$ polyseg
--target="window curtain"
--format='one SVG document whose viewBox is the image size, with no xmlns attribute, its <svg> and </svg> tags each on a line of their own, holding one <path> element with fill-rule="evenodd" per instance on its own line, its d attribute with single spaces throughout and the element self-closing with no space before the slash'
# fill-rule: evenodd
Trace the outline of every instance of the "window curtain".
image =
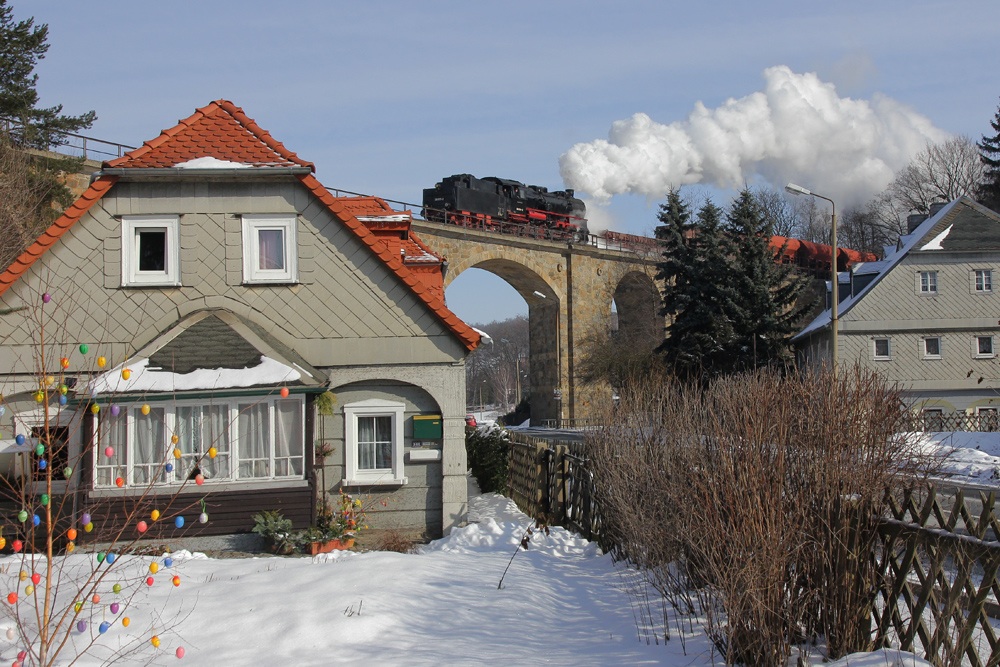
<svg viewBox="0 0 1000 667">
<path fill-rule="evenodd" d="M 206 451 L 213 446 L 218 452 L 214 459 L 208 458 L 203 459 L 202 466 L 206 476 L 213 479 L 228 478 L 230 474 L 230 424 L 229 405 L 210 405 L 204 407 L 202 427 L 202 441 Z"/>
<path fill-rule="evenodd" d="M 239 444 L 239 474 L 240 478 L 269 477 L 269 449 L 270 429 L 268 404 L 266 403 L 240 404 L 238 422 Z"/>
<path fill-rule="evenodd" d="M 259 246 L 258 268 L 261 270 L 283 270 L 285 267 L 284 244 L 284 231 L 281 229 L 258 229 L 258 236 Z"/>
<path fill-rule="evenodd" d="M 275 476 L 301 475 L 303 462 L 303 430 L 301 410 L 301 403 L 297 400 L 277 400 L 275 404 Z"/>
<path fill-rule="evenodd" d="M 135 436 L 132 449 L 133 459 L 133 484 L 142 485 L 164 480 L 156 480 L 157 473 L 161 468 L 165 439 L 164 424 L 165 412 L 164 408 L 152 408 L 147 415 L 143 415 L 140 408 L 134 408 Z"/>
<path fill-rule="evenodd" d="M 392 416 L 374 416 L 372 417 L 359 417 L 357 421 L 358 433 L 358 466 L 360 470 L 385 469 L 392 469 Z"/>
<path fill-rule="evenodd" d="M 120 413 L 119 416 L 111 416 L 109 411 L 102 416 L 100 425 L 102 440 L 100 450 L 97 454 L 96 476 L 95 485 L 100 486 L 109 486 L 113 485 L 117 477 L 127 478 L 127 421 L 125 412 Z M 114 452 L 112 457 L 106 457 L 105 450 L 108 446 L 112 447 Z"/>
</svg>

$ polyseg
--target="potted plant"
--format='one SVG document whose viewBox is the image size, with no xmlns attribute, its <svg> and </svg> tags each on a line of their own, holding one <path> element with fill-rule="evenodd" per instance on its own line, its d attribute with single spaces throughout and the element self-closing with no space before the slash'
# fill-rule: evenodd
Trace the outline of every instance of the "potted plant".
<svg viewBox="0 0 1000 667">
<path fill-rule="evenodd" d="M 270 552 L 283 555 L 291 553 L 295 548 L 295 542 L 292 530 L 293 525 L 291 520 L 284 518 L 282 514 L 275 510 L 260 512 L 254 516 L 254 526 L 251 531 L 264 538 L 265 546 Z"/>
<path fill-rule="evenodd" d="M 327 501 L 318 514 L 316 525 L 307 529 L 300 534 L 299 539 L 302 551 L 313 555 L 330 552 L 336 550 L 349 549 L 354 545 L 356 533 L 364 528 L 364 512 L 361 500 L 353 498 L 341 489 L 337 509 L 332 508 Z"/>
</svg>

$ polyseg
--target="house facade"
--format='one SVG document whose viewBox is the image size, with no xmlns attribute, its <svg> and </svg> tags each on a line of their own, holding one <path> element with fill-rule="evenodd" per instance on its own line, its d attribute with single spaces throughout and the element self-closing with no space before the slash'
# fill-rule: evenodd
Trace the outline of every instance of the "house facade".
<svg viewBox="0 0 1000 667">
<path fill-rule="evenodd" d="M 188 527 L 203 509 L 210 519 L 192 534 L 247 532 L 259 510 L 279 510 L 302 528 L 313 521 L 328 495 L 343 490 L 364 498 L 371 527 L 435 538 L 465 521 L 466 489 L 464 358 L 478 344 L 478 335 L 445 307 L 443 291 L 444 262 L 409 231 L 409 213 L 394 211 L 379 198 L 336 198 L 315 179 L 313 166 L 287 149 L 231 102 L 219 99 L 127 155 L 105 163 L 85 193 L 0 278 L 0 368 L 5 369 L 0 435 L 7 447 L 7 475 L 36 475 L 40 461 L 69 470 L 53 491 L 72 505 L 71 515 L 90 514 L 98 533 L 108 535 L 135 516 L 141 504 L 155 506 L 165 516 L 188 514 Z M 48 446 L 44 455 L 33 454 L 36 443 Z M 54 442 L 37 443 L 45 431 Z"/>
<path fill-rule="evenodd" d="M 858 364 L 878 371 L 903 387 L 911 408 L 932 418 L 959 415 L 988 415 L 994 419 L 1000 409 L 1000 366 L 996 363 L 1000 338 L 1000 244 L 1000 215 L 964 196 L 941 207 L 924 220 L 915 220 L 909 235 L 902 237 L 896 247 L 888 247 L 882 261 L 862 264 L 849 273 L 841 273 L 839 288 L 841 297 L 838 312 L 838 363 L 842 369 Z M 806 364 L 829 363 L 832 338 L 828 308 L 794 338 L 800 361 Z"/>
</svg>

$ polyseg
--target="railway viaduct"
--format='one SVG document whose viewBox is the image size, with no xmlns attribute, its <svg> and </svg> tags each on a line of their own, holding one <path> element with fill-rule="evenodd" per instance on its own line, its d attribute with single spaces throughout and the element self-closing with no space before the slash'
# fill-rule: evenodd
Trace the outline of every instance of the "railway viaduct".
<svg viewBox="0 0 1000 667">
<path fill-rule="evenodd" d="M 612 301 L 617 309 L 619 333 L 630 335 L 663 336 L 664 320 L 659 314 L 660 297 L 653 278 L 657 256 L 620 248 L 613 248 L 602 242 L 578 243 L 505 235 L 448 224 L 413 219 L 412 229 L 433 249 L 448 260 L 445 287 L 470 267 L 486 270 L 506 280 L 528 303 L 531 414 L 533 422 L 556 420 L 563 423 L 589 417 L 597 406 L 611 402 L 612 387 L 582 383 L 579 374 L 580 353 L 583 341 L 597 332 L 610 330 L 612 322 Z"/>
</svg>

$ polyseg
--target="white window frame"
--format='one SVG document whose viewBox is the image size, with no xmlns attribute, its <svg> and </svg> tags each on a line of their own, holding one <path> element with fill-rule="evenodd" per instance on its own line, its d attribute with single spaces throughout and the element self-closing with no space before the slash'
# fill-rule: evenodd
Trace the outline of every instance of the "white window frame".
<svg viewBox="0 0 1000 667">
<path fill-rule="evenodd" d="M 877 361 L 886 361 L 892 359 L 892 348 L 891 337 L 884 336 L 872 337 L 872 351 L 873 359 Z M 885 355 L 880 355 L 878 351 L 878 342 L 885 341 L 887 350 Z"/>
<path fill-rule="evenodd" d="M 996 350 L 994 338 L 992 335 L 981 335 L 973 337 L 972 343 L 973 345 L 973 356 L 976 358 L 992 358 L 996 357 Z M 980 340 L 989 339 L 990 343 L 990 352 L 986 353 L 982 352 L 981 349 Z"/>
<path fill-rule="evenodd" d="M 920 271 L 917 276 L 917 282 L 918 292 L 922 295 L 932 296 L 938 293 L 938 271 Z"/>
<path fill-rule="evenodd" d="M 922 354 L 922 358 L 936 360 L 942 358 L 942 340 L 940 336 L 928 336 L 921 339 Z M 937 353 L 928 352 L 927 343 L 932 340 L 936 340 L 938 351 Z"/>
<path fill-rule="evenodd" d="M 205 475 L 204 486 L 260 483 L 264 482 L 305 480 L 308 471 L 306 463 L 305 400 L 300 394 L 284 398 L 269 395 L 235 397 L 212 401 L 212 405 L 227 405 L 229 440 L 228 447 L 229 469 L 215 477 Z M 136 432 L 135 412 L 141 408 L 142 401 L 119 403 L 120 413 L 126 420 L 126 450 L 121 461 L 111 464 L 107 464 L 104 450 L 110 444 L 108 431 L 100 429 L 102 420 L 108 419 L 109 406 L 103 406 L 94 421 L 95 441 L 99 432 L 101 439 L 95 451 L 91 468 L 94 489 L 117 489 L 113 471 L 108 483 L 100 483 L 99 469 L 124 469 L 123 480 L 125 489 L 178 487 L 184 484 L 193 485 L 193 481 L 181 478 L 175 473 L 160 472 L 154 481 L 137 483 L 134 474 Z M 270 413 L 268 476 L 240 476 L 239 405 L 249 402 L 266 404 Z M 299 422 L 302 428 L 301 457 L 277 457 L 274 430 L 276 424 L 274 414 L 276 401 L 298 400 L 299 406 Z M 177 431 L 177 407 L 204 407 L 206 400 L 187 400 L 173 402 L 152 402 L 149 406 L 165 410 L 163 456 L 159 463 L 164 466 L 168 463 L 177 466 L 178 460 L 173 456 L 174 445 L 169 436 Z M 275 476 L 275 458 L 301 458 L 299 474 Z M 182 460 L 195 460 L 188 454 L 182 454 Z"/>
<path fill-rule="evenodd" d="M 345 479 L 341 481 L 343 486 L 401 485 L 408 483 L 404 474 L 403 454 L 404 450 L 404 404 L 380 399 L 370 399 L 345 405 L 343 409 L 345 424 Z M 388 416 L 392 418 L 392 429 L 393 437 L 391 470 L 363 470 L 359 468 L 358 435 L 358 417 Z"/>
<path fill-rule="evenodd" d="M 1000 429 L 1000 410 L 995 406 L 977 406 L 974 411 L 978 421 L 978 429 L 983 430 L 984 424 L 989 427 L 988 430 L 993 431 Z"/>
<path fill-rule="evenodd" d="M 992 269 L 975 269 L 973 272 L 974 292 L 976 293 L 985 294 L 992 293 Z"/>
<path fill-rule="evenodd" d="M 181 285 L 180 278 L 179 215 L 131 215 L 122 217 L 121 273 L 122 287 L 138 286 L 145 287 L 169 287 Z M 165 271 L 139 271 L 139 253 L 137 231 L 145 229 L 164 229 L 166 237 Z"/>
<path fill-rule="evenodd" d="M 296 283 L 298 279 L 297 266 L 297 216 L 293 214 L 247 214 L 242 216 L 243 262 L 243 284 L 265 284 Z M 283 231 L 285 268 L 278 270 L 267 270 L 258 268 L 260 248 L 257 233 L 262 230 L 278 230 Z"/>
</svg>

